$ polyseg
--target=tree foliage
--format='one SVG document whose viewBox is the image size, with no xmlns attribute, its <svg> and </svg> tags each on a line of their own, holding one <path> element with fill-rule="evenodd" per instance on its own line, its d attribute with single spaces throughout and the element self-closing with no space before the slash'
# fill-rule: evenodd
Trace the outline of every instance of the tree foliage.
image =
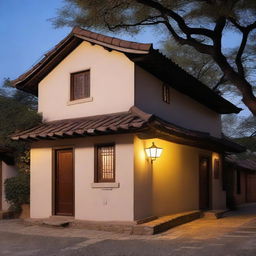
<svg viewBox="0 0 256 256">
<path fill-rule="evenodd" d="M 12 177 L 5 180 L 5 194 L 7 202 L 11 203 L 11 208 L 16 211 L 19 211 L 22 204 L 28 204 L 30 201 L 30 176 L 29 172 L 25 173 L 19 173 L 18 176 Z"/>
<path fill-rule="evenodd" d="M 156 30 L 166 34 L 166 38 L 168 41 L 170 36 L 180 45 L 184 45 L 192 47 L 199 53 L 207 55 L 214 64 L 218 67 L 222 74 L 220 83 L 225 85 L 227 83 L 235 86 L 241 97 L 243 102 L 254 115 L 256 115 L 255 76 L 255 63 L 252 61 L 255 56 L 256 50 L 255 42 L 256 34 L 256 0 L 110 0 L 106 1 L 96 0 L 65 0 L 66 4 L 63 8 L 59 10 L 58 17 L 53 20 L 54 24 L 57 26 L 67 25 L 72 26 L 78 25 L 86 28 L 95 28 L 99 30 L 124 31 L 134 33 L 138 33 L 141 29 L 149 26 Z M 232 31 L 240 36 L 238 44 L 228 55 L 223 46 L 223 38 L 227 31 Z"/>
<path fill-rule="evenodd" d="M 0 145 L 6 147 L 15 149 L 15 156 L 22 156 L 26 155 L 25 151 L 27 150 L 29 144 L 22 142 L 15 142 L 11 140 L 10 135 L 14 134 L 15 132 L 30 128 L 36 125 L 41 122 L 41 116 L 37 112 L 37 99 L 33 96 L 21 91 L 19 91 L 8 86 L 9 84 L 9 80 L 6 80 L 0 92 Z"/>
</svg>

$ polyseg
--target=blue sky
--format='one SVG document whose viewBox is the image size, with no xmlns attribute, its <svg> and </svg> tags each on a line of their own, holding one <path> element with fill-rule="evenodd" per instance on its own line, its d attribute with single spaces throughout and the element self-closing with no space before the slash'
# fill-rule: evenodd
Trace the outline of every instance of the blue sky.
<svg viewBox="0 0 256 256">
<path fill-rule="evenodd" d="M 3 79 L 7 77 L 14 79 L 27 70 L 39 60 L 47 51 L 53 47 L 70 32 L 71 28 L 61 28 L 55 29 L 52 25 L 49 19 L 55 17 L 57 9 L 63 5 L 63 0 L 0 0 L 0 31 L 1 37 L 0 46 L 0 84 L 2 84 Z M 143 42 L 153 42 L 156 49 L 160 37 L 147 31 L 139 34 L 133 37 L 129 36 L 120 36 L 123 38 Z M 229 33 L 224 39 L 224 44 L 231 47 L 236 45 L 240 39 L 233 33 Z M 236 98 L 235 103 L 240 102 Z M 119 35 L 114 35 L 118 37 Z"/>
</svg>

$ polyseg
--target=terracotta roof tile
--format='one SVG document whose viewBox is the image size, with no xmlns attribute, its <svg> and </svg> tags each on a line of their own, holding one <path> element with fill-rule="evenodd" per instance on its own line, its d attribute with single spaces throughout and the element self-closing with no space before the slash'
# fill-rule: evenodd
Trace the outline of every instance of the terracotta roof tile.
<svg viewBox="0 0 256 256">
<path fill-rule="evenodd" d="M 20 132 L 12 136 L 13 140 L 24 139 L 44 138 L 48 137 L 48 138 L 56 136 L 69 136 L 93 134 L 96 135 L 103 132 L 105 133 L 122 132 L 135 129 L 142 128 L 147 121 L 152 115 L 148 115 L 145 120 L 144 117 L 138 115 L 131 111 L 121 113 L 111 114 L 96 116 L 81 118 L 61 120 L 59 121 L 47 122 L 35 127 L 25 131 Z"/>
<path fill-rule="evenodd" d="M 51 139 L 73 137 L 80 137 L 96 135 L 126 133 L 154 131 L 156 137 L 157 137 L 179 143 L 203 148 L 216 147 L 229 152 L 241 152 L 245 149 L 238 144 L 237 144 L 224 138 L 217 138 L 213 137 L 208 133 L 191 130 L 181 127 L 165 121 L 155 116 L 146 113 L 135 107 L 132 107 L 128 112 L 116 113 L 96 116 L 47 122 L 28 130 L 16 133 L 12 137 L 13 140 L 32 140 Z"/>
</svg>

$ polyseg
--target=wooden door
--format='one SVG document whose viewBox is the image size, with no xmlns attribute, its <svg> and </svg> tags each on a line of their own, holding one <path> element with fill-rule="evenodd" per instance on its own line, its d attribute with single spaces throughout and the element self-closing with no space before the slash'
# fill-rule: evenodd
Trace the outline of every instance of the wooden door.
<svg viewBox="0 0 256 256">
<path fill-rule="evenodd" d="M 200 157 L 199 162 L 199 209 L 204 210 L 208 210 L 210 207 L 210 186 L 209 182 L 210 178 L 210 158 L 208 157 Z"/>
<path fill-rule="evenodd" d="M 55 151 L 55 156 L 56 160 L 55 161 L 55 198 L 55 215 L 71 216 L 75 215 L 74 214 L 74 183 L 73 160 L 73 153 L 72 149 L 61 149 Z"/>
<path fill-rule="evenodd" d="M 246 201 L 249 202 L 256 202 L 256 174 L 247 174 L 246 177 Z"/>
</svg>

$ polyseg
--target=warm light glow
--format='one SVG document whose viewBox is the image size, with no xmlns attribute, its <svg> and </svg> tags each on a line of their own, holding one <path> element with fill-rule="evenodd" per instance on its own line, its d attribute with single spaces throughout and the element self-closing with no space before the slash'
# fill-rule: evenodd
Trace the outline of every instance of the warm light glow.
<svg viewBox="0 0 256 256">
<path fill-rule="evenodd" d="M 158 147 L 153 143 L 155 142 L 153 142 L 151 147 L 145 149 L 146 153 L 149 158 L 151 158 L 152 161 L 156 160 L 157 157 L 158 159 L 161 155 L 163 149 Z"/>
</svg>

